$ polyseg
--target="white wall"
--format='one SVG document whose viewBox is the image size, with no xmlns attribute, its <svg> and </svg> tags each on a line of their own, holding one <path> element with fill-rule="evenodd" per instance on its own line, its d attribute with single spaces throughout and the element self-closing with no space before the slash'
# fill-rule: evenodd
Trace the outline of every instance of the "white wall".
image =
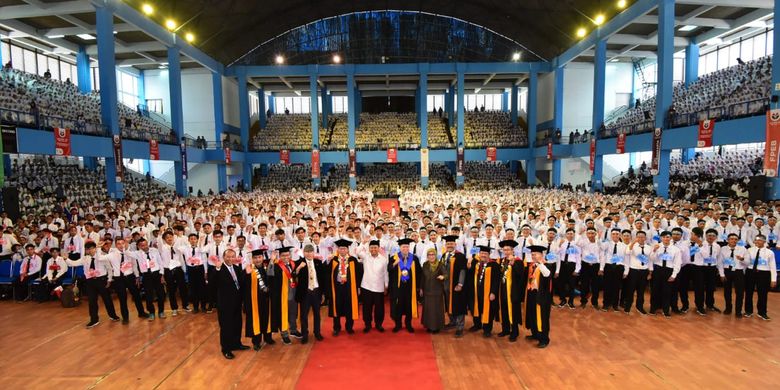
<svg viewBox="0 0 780 390">
<path fill-rule="evenodd" d="M 543 74 L 538 77 L 537 106 L 537 123 L 545 122 L 553 119 L 554 113 L 555 78 L 553 72 L 550 73 Z"/>
<path fill-rule="evenodd" d="M 188 179 L 187 183 L 193 190 L 193 194 L 197 194 L 198 190 L 202 190 L 205 195 L 211 188 L 216 194 L 218 191 L 218 180 L 217 176 L 218 170 L 216 164 L 188 164 Z"/>
<path fill-rule="evenodd" d="M 606 68 L 605 101 L 605 114 L 610 112 L 619 105 L 616 100 L 617 94 L 632 94 L 633 65 L 631 63 L 619 62 L 614 63 L 608 63 Z"/>
<path fill-rule="evenodd" d="M 573 62 L 566 65 L 564 72 L 563 134 L 566 135 L 578 128 L 581 132 L 592 128 L 593 93 L 593 78 L 594 68 L 592 63 L 583 63 Z M 609 112 L 616 107 L 616 96 L 620 93 L 631 93 L 633 73 L 633 66 L 629 63 L 608 63 L 606 67 L 605 100 L 605 114 Z"/>
<path fill-rule="evenodd" d="M 153 70 L 146 70 L 144 73 L 144 79 L 145 97 L 147 100 L 152 99 L 162 99 L 163 103 L 163 115 L 169 122 L 171 112 L 169 88 L 168 69 L 155 69 Z"/>
<path fill-rule="evenodd" d="M 238 96 L 238 85 L 235 80 L 222 77 L 223 101 L 223 108 L 224 122 L 232 126 L 240 127 Z"/>
<path fill-rule="evenodd" d="M 214 105 L 212 75 L 209 70 L 201 68 L 196 69 L 186 69 L 182 71 L 182 95 L 184 127 L 186 133 L 193 137 L 203 136 L 208 141 L 215 141 Z"/>
</svg>

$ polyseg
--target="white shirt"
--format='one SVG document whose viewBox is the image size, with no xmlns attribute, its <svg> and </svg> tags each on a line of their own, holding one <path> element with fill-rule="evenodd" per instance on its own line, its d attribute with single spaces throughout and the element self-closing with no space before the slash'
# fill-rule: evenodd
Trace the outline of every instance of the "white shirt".
<svg viewBox="0 0 780 390">
<path fill-rule="evenodd" d="M 748 249 L 748 255 L 746 259 L 746 270 L 766 271 L 770 271 L 771 281 L 776 283 L 777 279 L 775 258 L 773 252 L 765 247 L 763 248 L 752 247 Z"/>
<path fill-rule="evenodd" d="M 719 270 L 721 276 L 725 276 L 725 269 L 741 271 L 744 272 L 746 259 L 748 255 L 746 247 L 736 245 L 733 249 L 727 245 L 721 248 L 721 267 Z"/>
<path fill-rule="evenodd" d="M 681 252 L 679 248 L 671 243 L 667 248 L 662 244 L 654 251 L 652 256 L 653 262 L 652 266 L 650 267 L 651 271 L 656 267 L 663 267 L 666 261 L 666 267 L 670 267 L 673 271 L 671 277 L 675 278 L 679 272 L 681 267 Z"/>
<path fill-rule="evenodd" d="M 389 281 L 389 277 L 387 268 L 388 264 L 388 259 L 386 255 L 379 253 L 375 257 L 367 252 L 359 257 L 363 265 L 363 276 L 361 284 L 361 287 L 373 292 L 383 293 L 388 286 Z"/>
</svg>

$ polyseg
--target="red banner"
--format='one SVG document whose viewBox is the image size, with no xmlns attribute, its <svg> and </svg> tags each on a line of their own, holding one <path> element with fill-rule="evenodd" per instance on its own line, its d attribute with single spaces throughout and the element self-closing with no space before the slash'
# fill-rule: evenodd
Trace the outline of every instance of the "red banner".
<svg viewBox="0 0 780 390">
<path fill-rule="evenodd" d="M 280 163 L 287 165 L 291 164 L 290 163 L 290 157 L 289 150 L 280 150 Z"/>
<path fill-rule="evenodd" d="M 658 175 L 659 171 L 661 150 L 661 140 L 662 132 L 661 128 L 656 128 L 653 133 L 652 148 L 652 154 L 650 172 L 652 176 Z"/>
<path fill-rule="evenodd" d="M 150 160 L 159 160 L 159 145 L 157 140 L 150 140 L 149 142 L 149 146 Z"/>
<path fill-rule="evenodd" d="M 311 161 L 311 174 L 313 179 L 317 179 L 320 178 L 320 153 L 318 149 L 314 149 L 312 150 Z"/>
<path fill-rule="evenodd" d="M 550 160 L 552 159 L 553 155 L 553 145 L 550 141 L 547 146 L 547 159 Z"/>
<path fill-rule="evenodd" d="M 225 147 L 224 149 L 225 161 L 226 164 L 230 164 L 231 162 L 231 150 L 229 147 Z"/>
<path fill-rule="evenodd" d="M 593 174 L 595 170 L 596 149 L 596 142 L 595 138 L 590 140 L 590 162 L 589 167 L 591 174 Z"/>
<path fill-rule="evenodd" d="M 115 164 L 116 176 L 116 183 L 123 183 L 124 174 L 124 170 L 122 152 L 122 146 L 121 139 L 120 135 L 113 135 L 113 144 Z"/>
<path fill-rule="evenodd" d="M 465 168 L 465 161 L 464 154 L 465 152 L 463 147 L 458 147 L 457 150 L 456 175 L 461 178 L 464 174 Z"/>
<path fill-rule="evenodd" d="M 777 177 L 778 161 L 778 155 L 780 152 L 780 109 L 774 109 L 767 111 L 766 128 L 765 154 L 764 157 L 764 174 L 768 177 Z"/>
<path fill-rule="evenodd" d="M 498 150 L 494 147 L 488 147 L 486 152 L 487 156 L 487 161 L 496 161 L 497 151 Z"/>
<path fill-rule="evenodd" d="M 706 147 L 711 147 L 712 145 L 713 133 L 715 125 L 715 120 L 708 120 L 699 121 L 697 147 L 701 148 Z"/>
<path fill-rule="evenodd" d="M 624 134 L 618 134 L 617 140 L 616 151 L 617 154 L 621 154 L 625 153 L 625 149 L 626 135 Z"/>
<path fill-rule="evenodd" d="M 349 167 L 349 177 L 356 177 L 356 153 L 355 149 L 350 149 L 349 152 L 348 169 Z"/>
<path fill-rule="evenodd" d="M 60 156 L 71 156 L 71 144 L 70 129 L 64 128 L 55 128 L 54 134 L 55 140 L 55 155 Z"/>
<path fill-rule="evenodd" d="M 393 148 L 391 148 L 387 150 L 387 163 L 397 163 L 397 149 Z"/>
</svg>

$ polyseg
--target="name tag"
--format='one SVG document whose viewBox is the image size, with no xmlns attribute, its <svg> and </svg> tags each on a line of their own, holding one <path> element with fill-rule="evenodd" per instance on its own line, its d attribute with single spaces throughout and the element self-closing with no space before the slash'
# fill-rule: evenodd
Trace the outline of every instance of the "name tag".
<svg viewBox="0 0 780 390">
<path fill-rule="evenodd" d="M 570 255 L 576 255 L 578 252 L 577 248 L 570 248 L 566 250 L 566 253 Z"/>
<path fill-rule="evenodd" d="M 771 241 L 776 241 L 777 238 L 775 234 L 769 234 L 768 236 L 768 240 Z"/>
<path fill-rule="evenodd" d="M 716 263 L 716 259 L 712 257 L 708 257 L 704 259 L 704 263 L 709 265 L 714 264 Z"/>
<path fill-rule="evenodd" d="M 739 240 L 737 244 L 737 245 L 741 246 L 745 246 L 746 244 L 744 240 Z"/>
<path fill-rule="evenodd" d="M 549 253 L 545 255 L 545 260 L 550 261 L 554 261 L 558 258 L 557 257 L 554 253 Z"/>
<path fill-rule="evenodd" d="M 693 256 L 698 253 L 700 252 L 700 248 L 696 246 L 694 246 L 690 248 L 690 255 Z"/>
<path fill-rule="evenodd" d="M 727 235 L 725 234 L 721 234 L 719 240 L 722 241 L 727 241 Z"/>
<path fill-rule="evenodd" d="M 156 262 L 154 260 L 150 260 L 148 264 L 149 269 L 157 268 L 156 267 Z"/>
<path fill-rule="evenodd" d="M 584 259 L 588 262 L 595 262 L 598 260 L 596 255 L 592 254 L 589 254 L 584 257 Z"/>
<path fill-rule="evenodd" d="M 660 242 L 660 236 L 658 235 L 654 235 L 652 238 L 652 240 L 657 241 L 655 242 Z"/>
<path fill-rule="evenodd" d="M 623 257 L 619 255 L 614 255 L 611 257 L 611 261 L 613 264 L 617 264 L 622 263 L 623 259 Z"/>
<path fill-rule="evenodd" d="M 97 277 L 98 277 L 99 274 L 97 270 L 91 269 L 86 271 L 85 276 L 87 279 L 91 279 Z"/>
<path fill-rule="evenodd" d="M 767 266 L 768 264 L 768 260 L 763 258 L 759 258 L 757 264 L 760 266 Z"/>
<path fill-rule="evenodd" d="M 120 270 L 124 273 L 126 273 L 132 269 L 132 263 L 131 263 L 127 261 L 120 266 Z"/>
<path fill-rule="evenodd" d="M 724 266 L 732 266 L 730 267 L 736 266 L 735 260 L 732 258 L 727 258 L 723 260 Z"/>
<path fill-rule="evenodd" d="M 672 255 L 667 253 L 665 254 L 661 254 L 659 257 L 661 261 L 671 261 L 673 257 L 672 256 Z"/>
<path fill-rule="evenodd" d="M 640 264 L 644 265 L 648 262 L 648 258 L 646 255 L 640 254 L 638 256 L 637 254 L 637 259 L 642 263 Z"/>
</svg>

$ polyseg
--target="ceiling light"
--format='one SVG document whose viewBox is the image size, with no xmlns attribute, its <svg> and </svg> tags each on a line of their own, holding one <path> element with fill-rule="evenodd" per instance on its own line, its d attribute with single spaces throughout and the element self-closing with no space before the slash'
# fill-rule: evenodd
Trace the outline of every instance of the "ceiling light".
<svg viewBox="0 0 780 390">
<path fill-rule="evenodd" d="M 81 38 L 83 40 L 93 40 L 97 39 L 92 35 L 88 34 L 77 34 L 77 37 Z"/>
<path fill-rule="evenodd" d="M 694 30 L 699 27 L 695 25 L 685 25 L 681 27 L 677 30 L 684 32 L 689 32 Z"/>
<path fill-rule="evenodd" d="M 619 9 L 623 9 L 625 8 L 627 4 L 626 0 L 619 0 L 617 3 L 617 8 Z"/>
<path fill-rule="evenodd" d="M 275 62 L 280 65 L 284 63 L 284 57 L 281 55 L 277 55 L 275 58 Z"/>
<path fill-rule="evenodd" d="M 576 33 L 577 37 L 582 38 L 586 36 L 587 32 L 585 28 L 579 28 Z"/>
<path fill-rule="evenodd" d="M 605 16 L 603 14 L 599 14 L 594 18 L 593 22 L 595 25 L 599 25 L 603 24 L 605 20 Z"/>
<path fill-rule="evenodd" d="M 53 39 L 63 38 L 66 36 L 64 35 L 47 35 L 46 38 Z"/>
<path fill-rule="evenodd" d="M 514 61 L 519 61 L 521 57 L 521 54 L 519 52 L 515 52 L 514 54 L 513 52 L 512 59 Z"/>
<path fill-rule="evenodd" d="M 194 34 L 193 34 L 190 32 L 189 32 L 185 34 L 185 37 L 186 41 L 190 43 L 194 42 L 195 38 Z"/>
<path fill-rule="evenodd" d="M 154 13 L 154 9 L 150 4 L 146 3 L 142 5 L 142 9 L 143 13 L 147 15 L 151 15 Z"/>
<path fill-rule="evenodd" d="M 612 63 L 619 62 L 619 59 L 617 58 L 613 58 L 608 61 L 608 62 Z"/>
<path fill-rule="evenodd" d="M 172 31 L 173 30 L 176 28 L 176 22 L 172 19 L 167 19 L 165 23 L 166 28 Z"/>
<path fill-rule="evenodd" d="M 341 58 L 338 54 L 334 54 L 333 57 L 333 63 L 338 64 L 341 62 Z"/>
</svg>

